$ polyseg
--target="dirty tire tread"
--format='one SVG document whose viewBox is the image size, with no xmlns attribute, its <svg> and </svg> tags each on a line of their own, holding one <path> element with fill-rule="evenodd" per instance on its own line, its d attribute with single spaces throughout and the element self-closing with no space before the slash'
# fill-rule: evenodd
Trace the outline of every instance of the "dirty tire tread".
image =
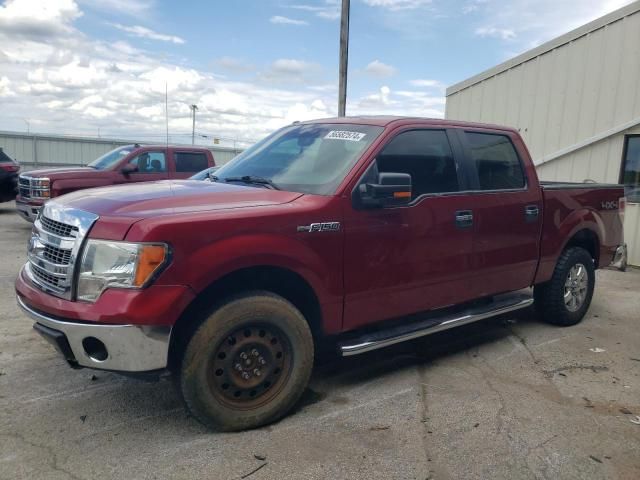
<svg viewBox="0 0 640 480">
<path fill-rule="evenodd" d="M 281 296 L 265 291 L 252 291 L 231 297 L 217 306 L 201 323 L 188 341 L 184 350 L 176 380 L 183 402 L 190 414 L 206 427 L 218 431 L 237 431 L 259 427 L 274 422 L 282 417 L 293 408 L 306 388 L 312 371 L 314 356 L 314 344 L 312 334 L 308 324 L 301 312 L 292 304 Z M 202 381 L 206 367 L 202 362 L 207 357 L 205 351 L 213 352 L 220 339 L 226 338 L 229 332 L 241 325 L 243 320 L 235 321 L 241 313 L 248 315 L 252 312 L 269 311 L 277 316 L 278 327 L 288 336 L 292 347 L 293 365 L 289 377 L 275 397 L 271 401 L 252 410 L 235 410 L 221 403 L 210 392 L 206 382 Z"/>
<path fill-rule="evenodd" d="M 560 326 L 571 326 L 580 322 L 588 310 L 592 299 L 595 283 L 595 267 L 591 256 L 588 251 L 580 247 L 572 247 L 565 250 L 560 256 L 555 268 L 551 280 L 543 284 L 536 285 L 534 289 L 534 303 L 537 313 L 545 322 Z M 564 302 L 564 286 L 567 275 L 572 266 L 577 263 L 582 263 L 586 268 L 588 276 L 588 285 L 587 294 L 583 306 L 573 313 L 567 309 Z"/>
</svg>

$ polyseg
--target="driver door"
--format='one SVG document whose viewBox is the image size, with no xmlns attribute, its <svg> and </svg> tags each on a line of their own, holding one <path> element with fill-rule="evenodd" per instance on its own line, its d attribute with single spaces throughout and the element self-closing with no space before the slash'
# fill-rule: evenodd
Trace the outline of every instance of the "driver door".
<svg viewBox="0 0 640 480">
<path fill-rule="evenodd" d="M 383 320 L 446 306 L 469 299 L 468 271 L 471 263 L 473 233 L 471 227 L 458 220 L 462 211 L 472 209 L 468 198 L 464 193 L 464 178 L 452 145 L 458 140 L 448 130 L 416 128 L 402 131 L 390 140 L 377 155 L 370 168 L 383 172 L 408 173 L 412 178 L 412 199 L 408 205 L 397 207 L 359 209 L 351 203 L 345 209 L 345 261 L 344 274 L 345 292 L 344 329 L 348 330 Z"/>
<path fill-rule="evenodd" d="M 166 151 L 162 150 L 145 151 L 139 154 L 127 163 L 137 166 L 139 169 L 124 176 L 124 183 L 135 182 L 141 182 L 163 180 L 168 179 Z"/>
</svg>

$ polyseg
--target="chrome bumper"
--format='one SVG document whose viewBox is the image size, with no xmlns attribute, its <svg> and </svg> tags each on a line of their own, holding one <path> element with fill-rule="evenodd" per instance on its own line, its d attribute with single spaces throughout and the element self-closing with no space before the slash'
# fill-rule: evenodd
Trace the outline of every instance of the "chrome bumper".
<svg viewBox="0 0 640 480">
<path fill-rule="evenodd" d="M 41 207 L 34 206 L 24 203 L 15 201 L 16 209 L 22 218 L 32 224 L 35 220 Z"/>
<path fill-rule="evenodd" d="M 64 334 L 67 340 L 78 365 L 89 368 L 128 372 L 143 372 L 162 369 L 167 366 L 171 327 L 166 326 L 107 325 L 78 323 L 51 318 L 34 310 L 25 304 L 20 297 L 17 297 L 18 304 L 26 314 L 39 324 Z M 107 356 L 103 359 L 98 359 L 88 353 L 83 343 L 87 338 L 96 339 L 103 343 L 106 348 Z"/>
<path fill-rule="evenodd" d="M 627 262 L 627 245 L 623 244 L 616 249 L 613 260 L 612 259 L 611 265 L 622 269 L 626 268 Z"/>
</svg>

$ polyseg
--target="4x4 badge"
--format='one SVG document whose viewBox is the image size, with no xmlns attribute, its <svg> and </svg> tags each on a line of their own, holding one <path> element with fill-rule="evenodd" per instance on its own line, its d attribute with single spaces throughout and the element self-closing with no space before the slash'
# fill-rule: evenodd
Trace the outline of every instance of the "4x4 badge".
<svg viewBox="0 0 640 480">
<path fill-rule="evenodd" d="M 340 231 L 340 222 L 324 222 L 322 223 L 313 223 L 309 225 L 303 226 L 298 226 L 297 229 L 298 232 L 306 232 L 310 233 L 315 232 Z"/>
</svg>

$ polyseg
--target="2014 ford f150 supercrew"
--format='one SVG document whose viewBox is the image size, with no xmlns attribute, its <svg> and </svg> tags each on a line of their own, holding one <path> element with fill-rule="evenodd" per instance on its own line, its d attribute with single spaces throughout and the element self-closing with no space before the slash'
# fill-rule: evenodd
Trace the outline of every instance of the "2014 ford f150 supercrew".
<svg viewBox="0 0 640 480">
<path fill-rule="evenodd" d="M 342 355 L 355 355 L 534 304 L 544 320 L 563 327 L 581 321 L 591 302 L 596 270 L 624 257 L 622 223 L 624 187 L 617 185 L 540 183 L 529 154 L 518 132 L 510 128 L 418 118 L 365 117 L 320 120 L 289 125 L 264 139 L 215 172 L 211 182 L 169 180 L 130 186 L 113 186 L 68 194 L 47 202 L 36 219 L 28 247 L 28 258 L 15 283 L 20 307 L 35 321 L 34 328 L 53 343 L 72 366 L 127 372 L 171 371 L 189 411 L 204 424 L 219 430 L 235 430 L 260 426 L 281 417 L 298 401 L 309 379 L 318 340 L 329 337 Z"/>
</svg>

